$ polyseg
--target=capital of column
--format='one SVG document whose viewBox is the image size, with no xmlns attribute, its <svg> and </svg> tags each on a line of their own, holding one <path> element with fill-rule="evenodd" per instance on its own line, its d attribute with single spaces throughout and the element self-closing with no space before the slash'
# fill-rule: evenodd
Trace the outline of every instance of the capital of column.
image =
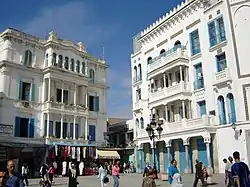
<svg viewBox="0 0 250 187">
<path fill-rule="evenodd" d="M 208 144 L 211 143 L 211 138 L 209 137 L 204 137 L 204 143 Z"/>
</svg>

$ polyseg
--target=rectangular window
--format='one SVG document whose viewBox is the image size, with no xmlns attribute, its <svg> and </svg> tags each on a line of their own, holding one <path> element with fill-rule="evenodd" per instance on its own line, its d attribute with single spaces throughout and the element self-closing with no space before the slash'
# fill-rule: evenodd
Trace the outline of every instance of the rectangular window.
<svg viewBox="0 0 250 187">
<path fill-rule="evenodd" d="M 199 111 L 199 116 L 202 117 L 204 115 L 206 115 L 206 102 L 204 101 L 200 101 L 202 102 L 198 102 L 198 105 L 199 109 L 198 107 Z"/>
<path fill-rule="evenodd" d="M 137 101 L 141 100 L 141 89 L 140 88 L 136 90 L 136 97 Z"/>
<path fill-rule="evenodd" d="M 204 88 L 204 81 L 203 76 L 202 63 L 200 63 L 194 66 L 195 70 L 195 79 L 194 86 L 194 90 Z"/>
<path fill-rule="evenodd" d="M 217 69 L 217 73 L 218 72 L 224 71 L 227 67 L 226 57 L 225 53 L 223 53 L 216 56 Z"/>
<path fill-rule="evenodd" d="M 68 90 L 63 90 L 63 103 L 67 104 L 68 103 L 68 99 L 69 95 L 68 97 L 69 93 Z M 57 94 L 56 92 L 57 97 L 56 101 L 62 103 L 62 89 L 57 89 Z"/>
<path fill-rule="evenodd" d="M 33 138 L 34 138 L 35 126 L 35 120 L 33 119 L 16 117 L 15 122 L 15 137 Z"/>
<path fill-rule="evenodd" d="M 208 28 L 210 44 L 210 47 L 212 47 L 226 40 L 226 36 L 224 22 L 223 17 L 220 17 L 216 19 L 208 24 Z"/>
<path fill-rule="evenodd" d="M 195 55 L 200 53 L 200 45 L 199 34 L 198 29 L 190 33 L 190 37 L 191 49 L 191 55 Z"/>
<path fill-rule="evenodd" d="M 21 100 L 28 101 L 30 101 L 31 97 L 31 84 L 30 83 L 22 82 L 22 96 Z"/>
<path fill-rule="evenodd" d="M 89 140 L 92 142 L 96 141 L 96 129 L 95 125 L 89 125 Z"/>
<path fill-rule="evenodd" d="M 99 112 L 99 96 L 89 96 L 89 110 L 92 111 Z"/>
</svg>

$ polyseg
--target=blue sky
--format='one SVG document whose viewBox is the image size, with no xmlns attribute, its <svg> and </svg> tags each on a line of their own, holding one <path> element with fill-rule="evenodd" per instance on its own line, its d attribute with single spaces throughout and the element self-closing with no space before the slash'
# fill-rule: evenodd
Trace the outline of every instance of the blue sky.
<svg viewBox="0 0 250 187">
<path fill-rule="evenodd" d="M 117 0 L 40 0 L 42 1 L 27 0 L 19 1 L 15 0 L 1 1 L 0 14 L 0 29 L 1 31 L 8 27 L 13 27 L 28 33 L 42 37 L 46 37 L 49 31 L 56 31 L 60 38 L 67 39 L 77 42 L 83 41 L 88 52 L 96 56 L 101 56 L 101 46 L 105 45 L 105 58 L 110 66 L 108 73 L 108 82 L 110 86 L 107 98 L 107 107 L 108 115 L 112 117 L 132 117 L 131 81 L 130 59 L 130 55 L 132 51 L 132 37 L 147 27 L 160 17 L 182 1 L 183 0 L 138 0 L 134 1 L 130 0 L 125 1 Z"/>
</svg>

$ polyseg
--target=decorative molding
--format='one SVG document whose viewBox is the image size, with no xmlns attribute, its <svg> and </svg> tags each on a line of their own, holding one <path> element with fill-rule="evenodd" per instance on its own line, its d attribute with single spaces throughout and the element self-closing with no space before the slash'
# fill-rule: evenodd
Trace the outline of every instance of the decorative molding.
<svg viewBox="0 0 250 187">
<path fill-rule="evenodd" d="M 168 39 L 166 39 L 156 45 L 157 48 L 168 42 Z"/>
<path fill-rule="evenodd" d="M 186 25 L 186 30 L 187 30 L 193 27 L 201 22 L 201 20 L 199 19 L 195 21 L 187 26 Z"/>
<path fill-rule="evenodd" d="M 154 50 L 154 47 L 152 47 L 152 48 L 148 50 L 144 53 L 145 55 L 149 53 Z"/>
<path fill-rule="evenodd" d="M 170 37 L 171 40 L 183 33 L 183 29 L 181 29 L 181 30 L 174 34 Z"/>
</svg>

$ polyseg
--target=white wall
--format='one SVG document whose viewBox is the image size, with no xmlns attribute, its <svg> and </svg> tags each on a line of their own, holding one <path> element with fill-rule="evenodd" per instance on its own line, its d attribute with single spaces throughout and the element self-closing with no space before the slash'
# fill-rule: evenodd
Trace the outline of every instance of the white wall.
<svg viewBox="0 0 250 187">
<path fill-rule="evenodd" d="M 249 164 L 248 162 L 248 158 L 246 146 L 246 135 L 244 130 L 250 129 L 250 122 L 239 125 L 238 124 L 236 130 L 238 133 L 238 130 L 242 129 L 242 134 L 238 136 L 232 128 L 231 126 L 220 126 L 217 130 L 216 137 L 217 135 L 217 148 L 218 154 L 219 168 L 219 172 L 223 174 L 225 170 L 225 166 L 222 159 L 227 158 L 230 156 L 233 156 L 233 152 L 235 151 L 239 151 L 241 155 L 241 160 L 247 164 Z"/>
</svg>

